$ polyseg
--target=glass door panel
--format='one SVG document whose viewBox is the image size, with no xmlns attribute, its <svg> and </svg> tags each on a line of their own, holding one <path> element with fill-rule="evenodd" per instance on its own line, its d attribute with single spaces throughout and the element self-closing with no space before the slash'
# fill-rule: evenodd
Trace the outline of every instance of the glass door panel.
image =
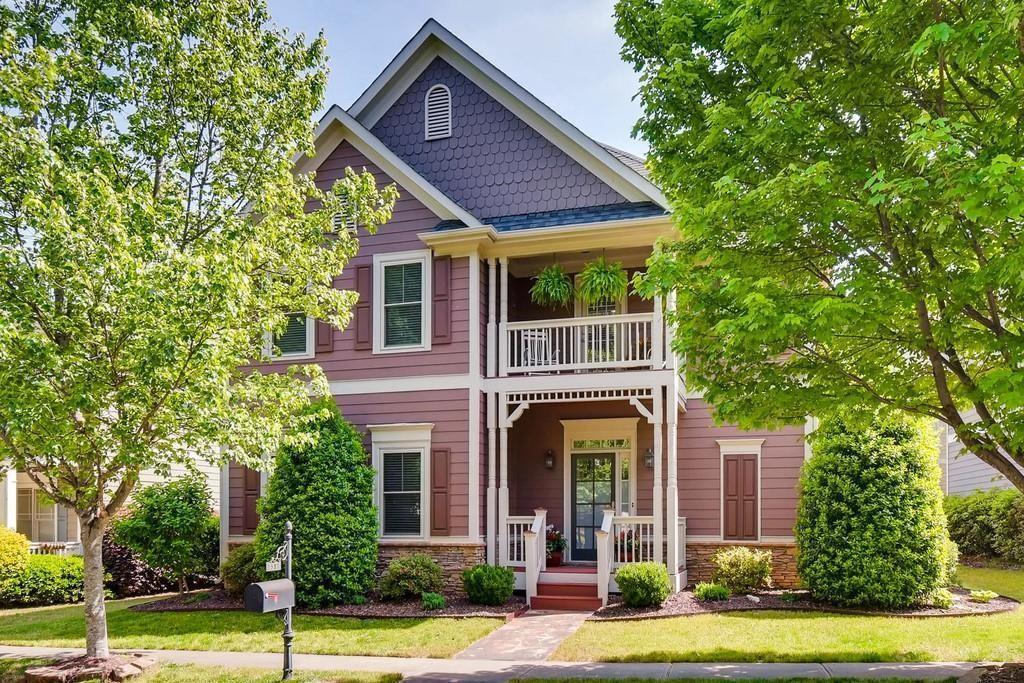
<svg viewBox="0 0 1024 683">
<path fill-rule="evenodd" d="M 572 459 L 572 489 L 573 493 L 572 510 L 573 515 L 571 540 L 572 544 L 572 558 L 576 560 L 596 561 L 595 531 L 601 527 L 604 510 L 609 507 L 614 508 L 615 498 L 615 454 L 573 454 Z"/>
</svg>

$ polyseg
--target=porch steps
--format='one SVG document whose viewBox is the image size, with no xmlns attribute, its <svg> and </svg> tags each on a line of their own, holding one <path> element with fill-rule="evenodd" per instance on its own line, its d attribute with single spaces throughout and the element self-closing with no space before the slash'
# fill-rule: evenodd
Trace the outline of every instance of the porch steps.
<svg viewBox="0 0 1024 683">
<path fill-rule="evenodd" d="M 561 581 L 556 582 L 546 581 L 546 577 L 542 574 L 541 580 L 537 583 L 537 594 L 531 601 L 531 608 L 538 610 L 579 611 L 592 611 L 601 607 L 601 601 L 598 596 L 596 582 L 574 582 L 570 583 Z M 595 574 L 570 574 L 559 572 L 560 577 L 570 576 L 596 578 Z"/>
</svg>

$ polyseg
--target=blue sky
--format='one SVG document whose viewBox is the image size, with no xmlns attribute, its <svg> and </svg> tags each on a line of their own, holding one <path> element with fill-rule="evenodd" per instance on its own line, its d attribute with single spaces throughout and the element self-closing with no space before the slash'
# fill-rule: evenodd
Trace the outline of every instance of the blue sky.
<svg viewBox="0 0 1024 683">
<path fill-rule="evenodd" d="M 323 28 L 328 42 L 330 73 L 326 104 L 335 103 L 347 108 L 429 17 L 433 17 L 495 65 L 592 138 L 641 155 L 647 146 L 629 135 L 641 109 L 632 98 L 637 89 L 637 76 L 619 59 L 620 40 L 614 32 L 613 0 L 326 0 L 268 0 L 274 23 L 311 36 Z"/>
</svg>

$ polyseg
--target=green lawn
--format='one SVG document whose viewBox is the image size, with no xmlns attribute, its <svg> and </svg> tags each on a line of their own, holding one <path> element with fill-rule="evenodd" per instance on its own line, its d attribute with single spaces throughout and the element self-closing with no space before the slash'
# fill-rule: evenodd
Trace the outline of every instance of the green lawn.
<svg viewBox="0 0 1024 683">
<path fill-rule="evenodd" d="M 495 619 L 388 619 L 366 620 L 298 615 L 294 620 L 296 653 L 425 657 L 449 657 L 501 625 L 502 621 Z M 112 648 L 125 648 L 273 652 L 281 649 L 281 622 L 273 616 L 231 611 L 211 611 L 167 613 L 129 611 L 126 607 L 140 600 L 108 601 L 108 628 Z M 0 644 L 64 647 L 84 647 L 84 619 L 81 606 L 55 607 L 0 611 Z"/>
<path fill-rule="evenodd" d="M 146 674 L 131 680 L 135 683 L 192 683 L 197 680 L 207 683 L 270 683 L 282 680 L 280 671 L 271 671 L 260 669 L 230 669 L 219 667 L 165 664 Z M 397 683 L 402 677 L 398 674 L 334 672 L 296 672 L 293 679 L 298 683 Z M 0 659 L 0 683 L 16 683 L 22 680 L 24 669 L 47 662 L 44 660 Z"/>
<path fill-rule="evenodd" d="M 773 611 L 726 613 L 657 620 L 621 622 L 588 622 L 561 645 L 552 658 L 561 660 L 653 662 L 672 661 L 699 662 L 724 661 L 742 662 L 957 661 L 1018 661 L 1024 659 L 1024 610 L 999 615 L 952 618 L 898 618 Z M 1015 597 L 1024 596 L 1024 572 L 991 569 L 975 571 L 965 567 L 960 578 L 967 587 L 991 589 Z"/>
</svg>

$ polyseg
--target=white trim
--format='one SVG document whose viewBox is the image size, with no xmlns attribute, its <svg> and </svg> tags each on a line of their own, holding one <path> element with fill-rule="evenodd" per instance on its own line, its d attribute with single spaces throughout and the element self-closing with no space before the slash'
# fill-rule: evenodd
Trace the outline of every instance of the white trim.
<svg viewBox="0 0 1024 683">
<path fill-rule="evenodd" d="M 428 141 L 452 137 L 452 98 L 450 89 L 446 85 L 438 83 L 431 86 L 427 91 L 424 98 L 424 140 Z M 443 92 L 446 98 L 441 103 L 447 110 L 438 112 L 431 109 L 431 97 L 434 92 Z M 431 116 L 443 116 L 440 127 L 432 133 L 432 127 L 438 127 L 438 122 L 431 122 Z"/>
<path fill-rule="evenodd" d="M 481 273 L 479 257 L 474 254 L 469 257 L 469 336 L 468 349 L 469 375 L 474 386 L 469 390 L 468 459 L 468 494 L 469 500 L 468 511 L 469 537 L 480 539 L 480 493 L 481 428 L 481 390 L 480 386 L 481 366 L 481 337 L 480 333 Z"/>
<path fill-rule="evenodd" d="M 610 390 L 664 386 L 672 383 L 672 370 L 639 370 L 610 373 L 569 373 L 558 375 L 517 376 L 498 378 L 484 378 L 479 380 L 479 389 L 488 392 L 505 391 L 510 393 L 548 391 L 597 390 Z M 467 389 L 477 386 L 468 373 L 453 374 L 383 377 L 352 380 L 330 380 L 329 384 L 331 395 L 348 395 Z"/>
<path fill-rule="evenodd" d="M 697 535 L 687 534 L 687 544 L 713 543 L 720 544 L 748 545 L 752 546 L 782 544 L 791 544 L 796 542 L 795 536 L 764 536 L 757 540 L 740 540 L 726 539 L 720 535 Z"/>
<path fill-rule="evenodd" d="M 812 446 L 808 437 L 818 428 L 819 424 L 818 418 L 809 415 L 806 418 L 804 426 L 803 443 L 805 461 L 810 459 L 813 453 Z"/>
<path fill-rule="evenodd" d="M 432 423 L 394 423 L 386 424 L 366 425 L 371 434 L 372 452 L 372 466 L 375 472 L 374 481 L 374 503 L 378 511 L 378 537 L 396 540 L 425 539 L 430 537 L 430 460 Z M 418 452 L 421 458 L 420 507 L 420 535 L 384 535 L 383 530 L 384 509 L 381 478 L 383 474 L 383 454 L 393 452 Z"/>
<path fill-rule="evenodd" d="M 432 338 L 431 318 L 432 300 L 432 262 L 430 250 L 414 250 L 410 251 L 374 254 L 373 259 L 373 354 L 386 354 L 425 351 L 430 351 Z M 384 346 L 384 305 L 385 297 L 383 272 L 385 267 L 402 265 L 419 262 L 422 266 L 421 273 L 421 339 L 420 344 L 396 346 Z"/>
<path fill-rule="evenodd" d="M 653 201 L 666 208 L 669 204 L 663 193 L 649 181 L 595 142 L 478 54 L 434 19 L 429 19 L 417 33 L 349 109 L 350 113 L 366 127 L 371 128 L 409 86 L 438 55 L 453 67 L 596 176 L 631 201 Z"/>
<path fill-rule="evenodd" d="M 757 537 L 756 541 L 762 539 L 762 507 L 763 503 L 762 460 L 762 446 L 765 440 L 764 438 L 734 438 L 716 440 L 720 449 L 719 467 L 720 471 L 719 501 L 720 515 L 720 536 L 724 539 L 724 530 L 725 525 L 724 514 L 725 495 L 724 486 L 724 456 L 729 455 L 756 455 L 757 487 Z M 742 542 L 738 539 L 725 539 L 731 542 Z"/>
<path fill-rule="evenodd" d="M 354 118 L 334 104 L 320 121 L 314 133 L 314 155 L 310 157 L 300 154 L 293 158 L 296 173 L 314 172 L 342 141 L 347 141 L 406 191 L 417 199 L 442 220 L 460 220 L 468 226 L 480 226 L 480 221 L 436 188 L 403 161 Z"/>
<path fill-rule="evenodd" d="M 5 492 L 4 507 L 4 524 L 8 529 L 16 530 L 17 526 L 17 471 L 13 467 L 6 470 L 4 478 L 4 488 Z"/>
<path fill-rule="evenodd" d="M 447 537 L 434 537 L 423 539 L 419 539 L 396 537 L 382 537 L 378 539 L 378 545 L 383 546 L 424 547 L 428 546 L 433 547 L 443 547 L 452 546 L 456 547 L 473 546 L 479 546 L 484 545 L 480 539 L 476 539 L 466 536 L 449 536 Z"/>
<path fill-rule="evenodd" d="M 567 561 L 571 561 L 572 545 L 571 536 L 572 514 L 572 477 L 571 462 L 574 453 L 592 454 L 610 453 L 614 454 L 614 501 L 618 503 L 618 491 L 622 458 L 628 458 L 630 465 L 630 504 L 635 512 L 637 499 L 636 485 L 638 473 L 637 468 L 637 427 L 640 417 L 624 418 L 572 419 L 560 420 L 563 430 L 562 468 L 563 488 L 563 531 L 568 541 L 565 552 Z M 600 449 L 591 451 L 581 450 L 573 451 L 572 441 L 579 438 L 596 439 L 628 439 L 630 444 L 628 449 Z"/>
<path fill-rule="evenodd" d="M 357 380 L 331 380 L 329 384 L 331 395 L 345 395 L 391 393 L 402 393 L 424 391 L 463 389 L 470 389 L 470 378 L 468 374 L 447 374 L 439 375 L 405 376 L 363 379 Z"/>
<path fill-rule="evenodd" d="M 282 353 L 274 355 L 274 348 L 273 333 L 269 331 L 264 333 L 264 353 L 266 362 L 270 363 L 285 362 L 297 360 L 307 360 L 315 357 L 315 320 L 312 316 L 306 315 L 306 350 L 301 352 Z M 295 315 L 300 312 L 292 312 L 285 315 Z"/>
</svg>

